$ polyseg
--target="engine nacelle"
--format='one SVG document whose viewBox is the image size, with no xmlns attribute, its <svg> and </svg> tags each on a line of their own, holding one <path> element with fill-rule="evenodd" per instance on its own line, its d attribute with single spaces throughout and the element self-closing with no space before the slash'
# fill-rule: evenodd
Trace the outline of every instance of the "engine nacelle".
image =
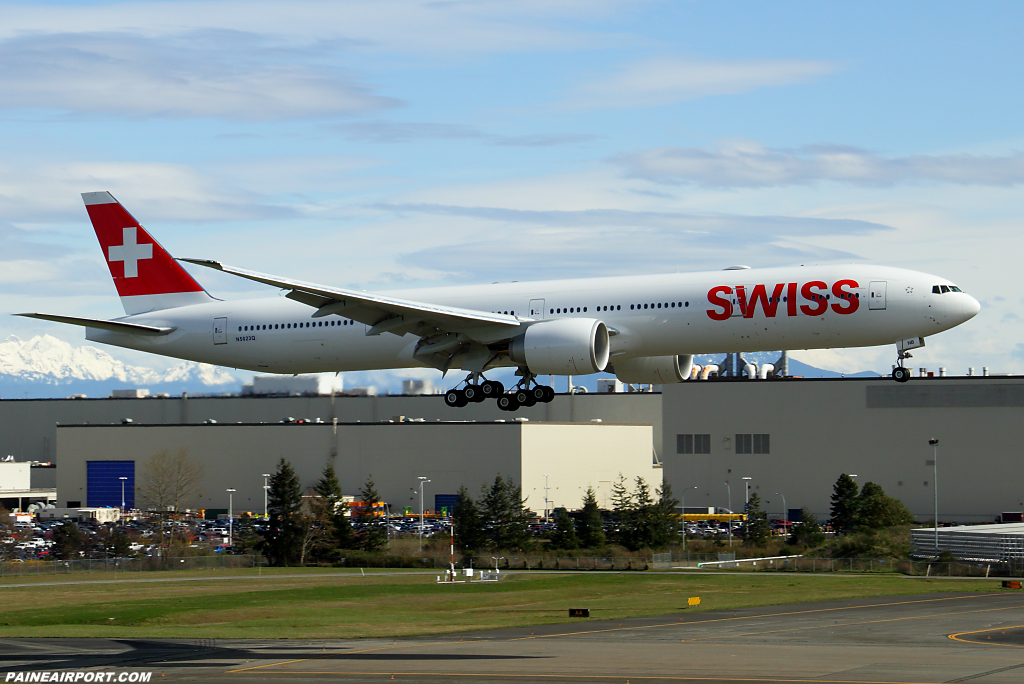
<svg viewBox="0 0 1024 684">
<path fill-rule="evenodd" d="M 572 319 L 566 318 L 538 322 L 529 326 L 523 334 L 511 340 L 509 347 L 509 356 L 515 364 L 524 365 L 533 373 L 540 375 L 580 375 L 596 373 L 604 370 L 608 363 L 610 350 L 608 329 L 602 321 L 594 319 Z"/>
<path fill-rule="evenodd" d="M 620 360 L 616 360 L 614 364 L 614 371 L 617 378 L 623 383 L 644 384 L 668 384 L 681 382 L 689 378 L 692 372 L 693 360 L 693 355 L 680 355 L 678 356 L 641 357 Z"/>
</svg>

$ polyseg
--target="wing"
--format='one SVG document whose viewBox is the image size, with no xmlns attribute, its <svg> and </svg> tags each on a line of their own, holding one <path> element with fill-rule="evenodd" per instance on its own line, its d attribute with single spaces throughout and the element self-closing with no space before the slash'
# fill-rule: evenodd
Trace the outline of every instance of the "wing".
<svg viewBox="0 0 1024 684">
<path fill-rule="evenodd" d="M 464 334 L 470 340 L 485 344 L 507 340 L 521 331 L 521 321 L 514 316 L 426 303 L 383 296 L 365 292 L 341 289 L 277 277 L 228 266 L 212 260 L 190 259 L 178 259 L 290 291 L 287 297 L 318 309 L 312 316 L 319 317 L 336 314 L 368 325 L 367 336 L 388 332 L 400 335 L 412 333 L 427 339 L 442 334 Z"/>
<path fill-rule="evenodd" d="M 137 335 L 152 336 L 160 336 L 169 334 L 178 328 L 174 327 L 157 327 L 131 323 L 46 314 L 38 313 L 21 313 L 15 315 L 25 317 L 87 327 Z"/>
</svg>

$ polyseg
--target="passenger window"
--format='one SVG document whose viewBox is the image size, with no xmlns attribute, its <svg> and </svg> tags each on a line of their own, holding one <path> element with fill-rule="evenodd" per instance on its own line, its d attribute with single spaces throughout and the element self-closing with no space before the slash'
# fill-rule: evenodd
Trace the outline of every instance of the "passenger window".
<svg viewBox="0 0 1024 684">
<path fill-rule="evenodd" d="M 685 302 L 685 307 L 688 307 L 688 302 L 689 301 Z"/>
<path fill-rule="evenodd" d="M 658 306 L 656 307 L 660 309 L 661 307 L 661 303 L 659 303 L 656 305 Z"/>
<path fill-rule="evenodd" d="M 587 307 L 584 307 L 583 310 L 585 312 L 587 312 Z"/>
</svg>

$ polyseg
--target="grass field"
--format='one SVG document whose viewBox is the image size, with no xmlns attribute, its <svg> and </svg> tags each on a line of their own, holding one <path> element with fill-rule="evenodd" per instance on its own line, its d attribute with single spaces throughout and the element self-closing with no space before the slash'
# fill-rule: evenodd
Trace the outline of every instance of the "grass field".
<svg viewBox="0 0 1024 684">
<path fill-rule="evenodd" d="M 998 589 L 998 581 L 919 580 L 893 576 L 836 577 L 777 574 L 752 575 L 620 574 L 593 573 L 579 574 L 513 573 L 497 584 L 437 585 L 434 575 L 397 572 L 382 576 L 312 572 L 284 569 L 252 580 L 252 570 L 229 574 L 217 581 L 189 581 L 202 573 L 158 573 L 166 582 L 139 582 L 137 574 L 119 582 L 15 587 L 16 579 L 0 583 L 4 606 L 0 619 L 0 636 L 204 638 L 322 638 L 391 637 L 566 622 L 568 607 L 590 607 L 592 618 L 616 619 L 696 610 L 686 607 L 689 596 L 701 596 L 699 611 L 833 599 L 949 591 L 990 591 Z M 38 582 L 62 580 L 53 576 L 38 578 Z M 157 573 L 147 573 L 146 579 L 156 579 Z"/>
</svg>

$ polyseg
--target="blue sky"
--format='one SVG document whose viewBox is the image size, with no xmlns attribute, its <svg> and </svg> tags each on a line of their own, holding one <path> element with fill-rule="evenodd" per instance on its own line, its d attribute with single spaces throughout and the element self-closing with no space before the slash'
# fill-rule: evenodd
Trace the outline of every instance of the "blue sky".
<svg viewBox="0 0 1024 684">
<path fill-rule="evenodd" d="M 78 194 L 109 189 L 177 256 L 209 257 L 256 270 L 369 289 L 554 277 L 834 262 L 878 262 L 949 277 L 983 302 L 983 313 L 968 325 L 930 340 L 914 363 L 964 372 L 968 366 L 990 366 L 994 372 L 1024 372 L 1020 299 L 1009 286 L 1024 248 L 1024 140 L 1020 3 L 889 3 L 533 2 L 168 2 L 0 3 L 0 281 L 4 311 L 36 310 L 110 317 L 122 314 Z M 794 357 L 841 371 L 886 370 L 895 354 L 887 348 L 798 352 Z M 45 332 L 81 344 L 81 331 L 6 317 L 0 332 L 25 337 Z M 272 294 L 241 281 L 201 271 L 197 276 L 218 297 Z M 111 351 L 134 364 L 161 365 L 141 355 Z"/>
</svg>

